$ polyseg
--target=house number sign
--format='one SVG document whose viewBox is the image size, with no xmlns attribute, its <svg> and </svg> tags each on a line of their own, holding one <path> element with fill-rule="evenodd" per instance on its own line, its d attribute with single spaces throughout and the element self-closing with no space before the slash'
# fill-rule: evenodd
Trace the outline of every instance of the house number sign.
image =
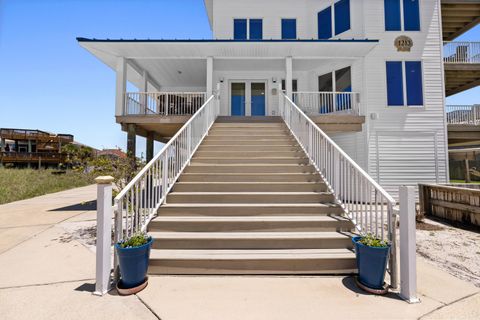
<svg viewBox="0 0 480 320">
<path fill-rule="evenodd" d="M 410 37 L 404 36 L 400 36 L 396 38 L 394 44 L 398 51 L 401 52 L 410 52 L 412 47 L 413 47 L 413 41 Z"/>
</svg>

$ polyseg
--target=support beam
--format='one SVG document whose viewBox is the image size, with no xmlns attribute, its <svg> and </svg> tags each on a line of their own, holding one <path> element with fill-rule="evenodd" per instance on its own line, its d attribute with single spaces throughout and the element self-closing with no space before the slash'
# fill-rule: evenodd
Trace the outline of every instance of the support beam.
<svg viewBox="0 0 480 320">
<path fill-rule="evenodd" d="M 147 163 L 151 161 L 153 159 L 154 153 L 154 136 L 153 132 L 148 132 L 147 136 L 146 145 L 146 161 Z"/>
<path fill-rule="evenodd" d="M 115 115 L 120 116 L 124 114 L 125 100 L 126 87 L 127 77 L 127 64 L 126 59 L 122 57 L 117 57 L 116 76 L 116 94 Z"/>
<path fill-rule="evenodd" d="M 136 125 L 134 124 L 128 124 L 127 127 L 127 152 L 128 156 L 132 159 L 135 159 L 136 153 Z"/>
<path fill-rule="evenodd" d="M 143 70 L 142 77 L 142 81 L 140 91 L 144 93 L 148 92 L 148 72 L 145 70 Z M 141 103 L 143 108 L 143 112 L 144 114 L 148 114 L 147 110 L 148 106 L 147 104 L 148 102 L 147 96 L 145 93 L 142 97 L 142 99 Z"/>
<path fill-rule="evenodd" d="M 467 156 L 466 156 L 465 160 L 464 164 L 465 162 L 465 183 L 469 183 L 471 182 L 470 175 L 469 161 Z"/>
<path fill-rule="evenodd" d="M 286 95 L 291 99 L 293 99 L 293 61 L 292 57 L 287 57 L 286 60 L 286 75 L 285 80 L 286 78 L 285 85 Z"/>
<path fill-rule="evenodd" d="M 213 93 L 213 57 L 207 57 L 207 67 L 206 82 L 206 86 L 207 100 Z"/>
</svg>

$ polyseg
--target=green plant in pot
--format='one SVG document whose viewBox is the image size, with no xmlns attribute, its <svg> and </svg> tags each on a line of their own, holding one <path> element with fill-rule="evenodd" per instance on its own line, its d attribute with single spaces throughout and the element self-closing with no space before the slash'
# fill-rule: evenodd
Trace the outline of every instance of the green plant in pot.
<svg viewBox="0 0 480 320">
<path fill-rule="evenodd" d="M 121 280 L 118 286 L 119 288 L 128 289 L 142 287 L 143 284 L 146 284 L 146 278 L 149 262 L 150 252 L 153 241 L 153 239 L 145 233 L 137 233 L 132 236 L 121 241 L 115 244 L 115 249 L 117 253 L 120 270 Z"/>
<path fill-rule="evenodd" d="M 367 235 L 354 237 L 352 240 L 355 246 L 358 274 L 358 280 L 360 284 L 370 289 L 376 290 L 380 290 L 384 289 L 384 281 L 386 270 L 390 249 L 390 244 L 387 242 L 368 233 Z"/>
</svg>

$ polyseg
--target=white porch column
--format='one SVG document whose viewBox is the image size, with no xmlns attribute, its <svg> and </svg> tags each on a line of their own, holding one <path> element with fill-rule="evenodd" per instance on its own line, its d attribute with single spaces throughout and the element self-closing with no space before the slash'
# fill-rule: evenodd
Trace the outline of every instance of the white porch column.
<svg viewBox="0 0 480 320">
<path fill-rule="evenodd" d="M 207 69 L 206 82 L 206 86 L 207 100 L 213 93 L 213 57 L 207 57 Z"/>
<path fill-rule="evenodd" d="M 148 72 L 145 70 L 143 70 L 141 88 L 139 88 L 141 92 L 146 93 L 147 93 L 148 89 Z M 145 94 L 141 97 L 141 103 L 143 107 L 143 113 L 146 114 L 147 114 L 147 107 L 148 109 L 147 101 L 148 103 L 147 95 Z"/>
<path fill-rule="evenodd" d="M 116 76 L 116 102 L 115 115 L 120 116 L 124 114 L 125 102 L 126 85 L 127 77 L 127 65 L 125 57 L 117 57 Z"/>
<path fill-rule="evenodd" d="M 292 57 L 287 57 L 286 60 L 286 77 L 285 86 L 286 94 L 291 100 L 293 96 L 293 61 Z"/>
</svg>

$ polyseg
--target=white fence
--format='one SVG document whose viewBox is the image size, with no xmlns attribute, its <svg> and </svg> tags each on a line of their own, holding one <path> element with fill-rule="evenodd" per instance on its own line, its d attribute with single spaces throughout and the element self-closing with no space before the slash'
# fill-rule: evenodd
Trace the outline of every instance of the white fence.
<svg viewBox="0 0 480 320">
<path fill-rule="evenodd" d="M 359 93 L 353 92 L 293 92 L 293 100 L 303 111 L 309 115 L 318 115 L 336 113 L 342 113 L 358 115 L 360 114 L 359 108 L 360 104 Z"/>
<path fill-rule="evenodd" d="M 445 107 L 447 122 L 449 124 L 459 124 L 476 125 L 480 125 L 480 105 L 448 105 Z"/>
<path fill-rule="evenodd" d="M 311 162 L 322 176 L 337 200 L 343 207 L 346 213 L 356 226 L 357 230 L 363 234 L 371 234 L 388 241 L 392 244 L 390 270 L 392 276 L 395 280 L 391 280 L 396 283 L 396 256 L 395 217 L 394 208 L 396 201 L 328 136 L 290 99 L 282 93 L 280 100 L 280 113 L 290 130 L 309 157 Z"/>
<path fill-rule="evenodd" d="M 196 113 L 205 102 L 206 98 L 206 93 L 202 92 L 127 92 L 125 102 L 124 115 L 161 115 L 165 116 L 172 115 L 192 115 Z"/>
<path fill-rule="evenodd" d="M 118 195 L 114 200 L 115 221 L 114 232 L 115 243 L 140 231 L 144 231 L 160 206 L 164 201 L 168 193 L 183 170 L 188 164 L 191 158 L 220 112 L 218 100 L 213 95 L 164 147 L 138 174 Z"/>
<path fill-rule="evenodd" d="M 444 42 L 444 63 L 459 63 L 463 64 L 467 63 L 480 63 L 480 42 Z"/>
</svg>

